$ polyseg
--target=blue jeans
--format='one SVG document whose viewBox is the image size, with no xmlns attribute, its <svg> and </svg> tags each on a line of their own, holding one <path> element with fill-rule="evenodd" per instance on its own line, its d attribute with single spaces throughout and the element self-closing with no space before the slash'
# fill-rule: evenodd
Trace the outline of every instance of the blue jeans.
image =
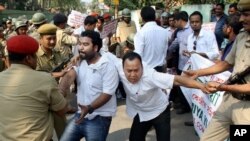
<svg viewBox="0 0 250 141">
<path fill-rule="evenodd" d="M 88 141 L 106 141 L 107 136 L 109 131 L 109 129 L 112 119 L 112 117 L 107 117 L 97 116 L 93 119 L 90 120 L 86 118 L 79 124 L 76 124 L 75 122 L 80 116 L 79 112 L 78 114 L 77 112 L 74 117 L 74 118 L 71 119 L 66 128 L 60 141 L 80 141 L 81 138 L 85 137 L 85 140 Z"/>
</svg>

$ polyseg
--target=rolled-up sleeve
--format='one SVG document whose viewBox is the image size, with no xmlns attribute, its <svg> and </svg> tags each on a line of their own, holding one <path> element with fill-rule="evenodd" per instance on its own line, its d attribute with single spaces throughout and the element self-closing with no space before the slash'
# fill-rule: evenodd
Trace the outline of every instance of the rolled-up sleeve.
<svg viewBox="0 0 250 141">
<path fill-rule="evenodd" d="M 107 64 L 104 71 L 103 72 L 103 93 L 111 95 L 115 94 L 116 89 L 118 85 L 119 81 L 118 73 L 114 65 L 115 64 L 110 63 L 108 64 Z"/>
</svg>

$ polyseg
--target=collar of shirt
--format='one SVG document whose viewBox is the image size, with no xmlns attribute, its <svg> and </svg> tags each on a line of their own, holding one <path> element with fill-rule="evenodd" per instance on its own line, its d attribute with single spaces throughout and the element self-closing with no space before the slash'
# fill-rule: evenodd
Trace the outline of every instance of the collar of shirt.
<svg viewBox="0 0 250 141">
<path fill-rule="evenodd" d="M 187 22 L 185 26 L 182 30 L 188 29 L 190 26 L 189 22 Z"/>
<path fill-rule="evenodd" d="M 13 69 L 21 68 L 22 69 L 32 69 L 32 68 L 26 65 L 22 64 L 11 64 L 10 69 L 10 70 Z"/>
<path fill-rule="evenodd" d="M 43 50 L 41 46 L 39 46 L 39 48 L 37 52 L 37 56 L 39 57 L 48 55 L 43 51 Z M 51 58 L 55 57 L 54 56 L 54 52 L 56 52 L 53 48 L 52 50 L 52 54 Z"/>
<path fill-rule="evenodd" d="M 203 28 L 202 27 L 197 38 L 203 37 L 205 33 L 203 32 L 205 32 Z M 193 30 L 192 37 L 195 38 L 194 32 Z"/>
<path fill-rule="evenodd" d="M 155 21 L 150 21 L 152 22 L 146 22 L 143 27 L 144 28 L 146 28 L 150 26 L 158 26 Z"/>
<path fill-rule="evenodd" d="M 88 67 L 94 70 L 100 69 L 103 65 L 107 63 L 108 61 L 107 57 L 104 55 L 102 56 L 101 56 L 100 60 L 94 64 L 92 64 L 88 65 Z M 86 63 L 87 63 L 87 62 L 86 61 Z"/>
</svg>

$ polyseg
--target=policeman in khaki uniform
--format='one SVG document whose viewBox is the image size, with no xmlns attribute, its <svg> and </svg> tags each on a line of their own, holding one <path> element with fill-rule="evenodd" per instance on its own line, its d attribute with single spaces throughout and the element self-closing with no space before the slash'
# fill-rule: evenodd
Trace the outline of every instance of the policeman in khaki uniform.
<svg viewBox="0 0 250 141">
<path fill-rule="evenodd" d="M 56 35 L 57 27 L 53 24 L 43 24 L 43 25 L 39 27 L 37 31 L 40 35 L 40 45 L 38 50 L 36 54 L 37 56 L 37 65 L 36 70 L 50 72 L 56 67 L 63 62 L 64 58 L 62 56 L 59 51 L 55 50 L 54 48 L 56 44 Z M 60 138 L 66 126 L 66 120 L 61 118 L 54 114 L 55 125 L 55 129 L 57 134 L 57 137 Z M 67 69 L 65 69 L 59 72 L 54 72 L 50 74 L 55 78 L 59 78 L 63 76 L 67 71 Z M 68 110 L 72 110 L 72 108 L 69 104 Z"/>
<path fill-rule="evenodd" d="M 43 72 L 35 71 L 36 63 L 36 52 L 39 46 L 36 40 L 31 37 L 24 35 L 18 35 L 11 38 L 7 40 L 7 49 L 9 53 L 9 59 L 11 63 L 10 68 L 5 71 L 0 73 L 0 113 L 1 117 L 0 120 L 0 140 L 3 141 L 17 140 L 20 141 L 48 141 L 52 139 L 54 123 L 52 112 L 63 118 L 67 109 L 67 103 L 63 96 L 59 93 L 57 84 L 55 80 L 48 74 Z"/>
<path fill-rule="evenodd" d="M 134 21 L 131 21 L 131 11 L 129 9 L 125 8 L 122 12 L 122 21 L 118 23 L 116 34 L 117 39 L 118 37 L 118 42 L 122 42 L 126 41 L 127 37 L 132 33 L 136 33 L 136 26 Z"/>
<path fill-rule="evenodd" d="M 40 40 L 40 35 L 37 31 L 38 28 L 42 25 L 46 23 L 47 23 L 47 21 L 46 16 L 42 13 L 38 12 L 40 13 L 36 13 L 32 16 L 31 23 L 32 21 L 32 26 L 30 27 L 28 33 L 30 34 L 28 35 L 34 38 L 38 41 Z"/>
<path fill-rule="evenodd" d="M 76 45 L 78 42 L 78 38 L 72 35 L 68 34 L 68 32 L 64 29 L 66 29 L 67 17 L 65 15 L 61 14 L 57 14 L 53 17 L 53 21 L 54 23 L 57 27 L 56 38 L 57 36 L 56 50 L 59 50 L 62 56 L 66 58 L 70 57 L 72 54 L 72 45 Z"/>
<path fill-rule="evenodd" d="M 126 43 L 125 43 L 127 39 L 128 36 L 133 33 L 135 34 L 136 32 L 136 26 L 134 21 L 131 21 L 131 11 L 129 9 L 125 8 L 122 12 L 122 21 L 118 23 L 116 33 L 116 39 L 120 44 L 121 45 L 117 46 L 116 51 L 116 55 L 118 58 L 122 57 L 122 55 L 123 47 L 124 47 Z"/>
<path fill-rule="evenodd" d="M 19 35 L 27 35 L 27 31 L 28 29 L 27 24 L 25 20 L 18 20 L 16 21 L 15 22 L 15 31 L 8 35 L 10 36 L 7 36 L 7 39 L 14 36 Z"/>
<path fill-rule="evenodd" d="M 240 124 L 245 125 L 250 125 L 250 73 L 247 74 L 244 78 L 247 84 L 222 84 L 215 82 L 211 82 L 207 83 L 207 89 L 212 93 L 219 91 L 226 91 L 223 98 L 223 101 L 210 122 L 207 128 L 201 137 L 201 141 L 223 141 L 229 137 L 230 126 L 235 124 L 240 125 Z M 189 76 L 194 78 L 196 77 L 219 73 L 228 70 L 233 67 L 232 76 L 245 70 L 250 66 L 250 56 L 249 58 L 250 52 L 250 0 L 240 0 L 238 4 L 238 8 L 241 12 L 240 20 L 243 24 L 244 30 L 243 32 L 239 33 L 235 40 L 234 44 L 231 50 L 224 61 L 222 61 L 208 68 L 192 71 L 188 71 L 184 73 Z"/>
<path fill-rule="evenodd" d="M 6 28 L 3 33 L 4 33 L 4 36 L 7 37 L 13 32 L 14 32 L 14 29 L 12 24 L 12 20 L 11 19 L 7 19 L 9 20 L 6 20 Z"/>
<path fill-rule="evenodd" d="M 43 24 L 43 25 L 39 27 L 37 31 L 40 35 L 40 39 L 39 41 L 40 45 L 38 50 L 36 54 L 37 54 L 37 65 L 36 70 L 50 72 L 56 67 L 62 63 L 64 59 L 60 53 L 60 52 L 54 49 L 57 41 L 56 36 L 57 27 L 55 25 L 51 24 Z M 60 77 L 64 75 L 65 71 L 60 71 L 62 72 L 54 72 L 53 71 L 52 76 L 56 78 Z"/>
</svg>

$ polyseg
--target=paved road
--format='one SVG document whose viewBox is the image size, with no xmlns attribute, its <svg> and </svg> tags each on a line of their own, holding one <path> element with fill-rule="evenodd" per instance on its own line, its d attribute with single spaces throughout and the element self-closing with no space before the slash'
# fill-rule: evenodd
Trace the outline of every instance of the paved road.
<svg viewBox="0 0 250 141">
<path fill-rule="evenodd" d="M 125 100 L 118 100 L 118 107 L 116 116 L 113 118 L 108 136 L 107 141 L 128 141 L 129 134 L 131 125 L 132 123 L 132 119 L 131 119 L 127 116 L 125 108 L 126 108 L 125 104 Z M 191 113 L 180 115 L 176 115 L 174 110 L 171 113 L 171 141 L 198 141 L 199 139 L 195 134 L 194 128 L 190 127 L 184 126 L 184 121 L 188 121 L 192 118 Z M 152 129 L 148 134 L 146 138 L 146 141 L 156 141 L 156 138 L 154 129 Z M 55 136 L 52 140 L 57 141 L 56 137 Z M 86 141 L 83 138 L 82 141 Z"/>
<path fill-rule="evenodd" d="M 125 108 L 126 108 L 124 100 L 119 100 L 118 103 L 118 108 L 116 117 L 113 118 L 112 123 L 110 128 L 110 132 L 108 136 L 107 141 L 128 141 L 129 133 L 132 122 L 132 119 L 131 119 L 127 116 Z M 192 118 L 191 113 L 180 115 L 176 115 L 174 110 L 171 113 L 171 141 L 198 141 L 199 139 L 195 134 L 194 129 L 195 128 L 191 127 L 184 126 L 184 121 L 188 121 Z M 147 141 L 156 141 L 155 131 L 151 130 L 148 134 L 146 140 Z"/>
</svg>

